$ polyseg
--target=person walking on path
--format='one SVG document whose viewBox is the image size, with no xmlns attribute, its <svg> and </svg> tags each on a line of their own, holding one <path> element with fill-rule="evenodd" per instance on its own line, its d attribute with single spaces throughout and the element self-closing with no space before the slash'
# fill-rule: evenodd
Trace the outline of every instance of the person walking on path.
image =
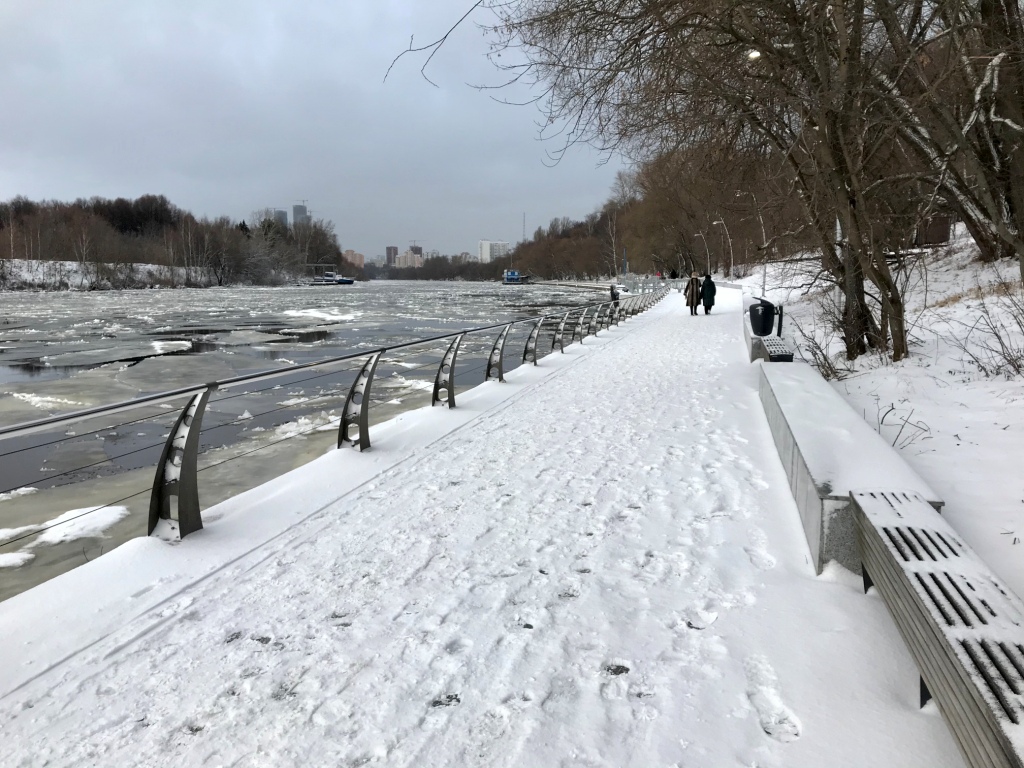
<svg viewBox="0 0 1024 768">
<path fill-rule="evenodd" d="M 612 306 L 609 312 L 609 322 L 617 322 L 620 294 L 616 284 L 612 283 L 610 286 L 610 295 L 612 303 Z"/>
<path fill-rule="evenodd" d="M 685 290 L 685 296 L 687 305 L 690 309 L 690 315 L 697 315 L 697 307 L 701 300 L 701 285 L 696 271 L 692 271 Z"/>
<path fill-rule="evenodd" d="M 710 274 L 706 274 L 700 289 L 700 294 L 704 309 L 705 314 L 709 314 L 714 302 L 716 291 L 716 286 L 711 277 Z"/>
</svg>

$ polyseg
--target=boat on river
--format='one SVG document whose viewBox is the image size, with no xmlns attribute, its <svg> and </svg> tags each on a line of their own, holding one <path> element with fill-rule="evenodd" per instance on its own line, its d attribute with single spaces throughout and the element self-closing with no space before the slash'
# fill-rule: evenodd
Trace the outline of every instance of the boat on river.
<svg viewBox="0 0 1024 768">
<path fill-rule="evenodd" d="M 518 285 L 531 283 L 532 275 L 521 273 L 517 270 L 507 269 L 503 273 L 502 283 L 505 285 Z"/>
<path fill-rule="evenodd" d="M 311 285 L 321 286 L 324 285 L 349 285 L 354 284 L 355 280 L 328 271 L 314 277 Z"/>
</svg>

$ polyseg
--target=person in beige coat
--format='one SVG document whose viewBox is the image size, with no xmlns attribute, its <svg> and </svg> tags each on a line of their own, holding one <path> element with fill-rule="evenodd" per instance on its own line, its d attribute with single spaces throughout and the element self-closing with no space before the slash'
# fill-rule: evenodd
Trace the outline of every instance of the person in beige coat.
<svg viewBox="0 0 1024 768">
<path fill-rule="evenodd" d="M 692 272 L 684 292 L 687 305 L 690 309 L 690 315 L 698 315 L 697 308 L 701 302 L 701 286 L 699 278 L 696 271 Z"/>
</svg>

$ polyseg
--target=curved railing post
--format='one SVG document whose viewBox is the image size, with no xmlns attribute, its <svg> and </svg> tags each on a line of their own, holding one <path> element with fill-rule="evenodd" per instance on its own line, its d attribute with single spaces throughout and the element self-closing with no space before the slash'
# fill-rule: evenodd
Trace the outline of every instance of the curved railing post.
<svg viewBox="0 0 1024 768">
<path fill-rule="evenodd" d="M 530 362 L 537 366 L 537 354 L 536 356 L 537 341 L 540 330 L 547 317 L 540 318 L 535 324 L 530 333 L 524 348 L 523 356 L 522 360 L 523 364 Z"/>
<path fill-rule="evenodd" d="M 485 375 L 485 382 L 491 379 L 493 375 L 500 382 L 504 382 L 503 371 L 503 352 L 507 336 L 512 326 L 511 323 L 504 327 L 497 338 L 488 359 L 487 367 Z"/>
<path fill-rule="evenodd" d="M 338 437 L 338 449 L 346 442 L 351 442 L 358 450 L 363 451 L 371 447 L 368 432 L 368 410 L 372 380 L 382 352 L 376 352 L 368 359 L 353 382 L 345 402 Z M 358 440 L 354 439 L 350 433 L 354 425 L 358 430 Z"/>
<path fill-rule="evenodd" d="M 581 343 L 583 342 L 584 336 L 584 320 L 590 308 L 588 307 L 584 307 L 574 327 L 572 338 L 570 343 L 574 342 L 578 336 Z"/>
<path fill-rule="evenodd" d="M 610 326 L 609 319 L 612 307 L 612 304 L 602 304 L 598 309 L 596 315 L 597 315 L 596 330 L 597 332 Z"/>
<path fill-rule="evenodd" d="M 460 334 L 452 341 L 439 366 L 434 383 L 431 406 L 441 401 L 439 394 L 443 388 L 446 392 L 446 402 L 450 409 L 455 407 L 455 366 L 458 349 L 465 334 Z"/>
<path fill-rule="evenodd" d="M 557 330 L 552 339 L 552 353 L 556 346 L 564 355 L 564 334 L 565 326 L 571 312 L 571 310 L 566 312 L 559 323 Z"/>
<path fill-rule="evenodd" d="M 202 419 L 211 394 L 217 389 L 217 384 L 210 384 L 203 392 L 193 395 L 177 419 L 164 446 L 157 468 L 151 494 L 148 527 L 148 535 L 152 534 L 160 519 L 173 519 L 170 503 L 172 495 L 177 497 L 177 518 L 180 539 L 203 528 L 198 493 L 197 460 Z"/>
</svg>

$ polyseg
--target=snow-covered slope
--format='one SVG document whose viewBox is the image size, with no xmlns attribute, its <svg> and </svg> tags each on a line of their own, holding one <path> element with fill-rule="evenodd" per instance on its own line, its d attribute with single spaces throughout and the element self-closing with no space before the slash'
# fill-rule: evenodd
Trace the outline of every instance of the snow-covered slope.
<svg viewBox="0 0 1024 768">
<path fill-rule="evenodd" d="M 912 356 L 894 365 L 883 355 L 868 355 L 850 364 L 843 357 L 840 341 L 820 307 L 821 292 L 816 286 L 805 296 L 814 265 L 778 265 L 767 274 L 768 298 L 785 303 L 784 335 L 810 358 L 808 337 L 830 353 L 843 378 L 833 385 L 947 502 L 943 512 L 968 543 L 1020 595 L 1024 595 L 1024 472 L 1020 471 L 1024 448 L 1024 376 L 1000 368 L 999 343 L 988 326 L 999 328 L 1010 354 L 1019 353 L 1024 364 L 1024 334 L 1013 318 L 1014 309 L 1001 284 L 1019 301 L 1024 301 L 1016 263 L 985 265 L 976 261 L 977 250 L 966 231 L 958 226 L 952 246 L 927 253 L 919 260 L 906 283 Z M 748 291 L 760 295 L 762 276 L 758 270 L 744 281 Z"/>
<path fill-rule="evenodd" d="M 208 527 L 177 546 L 142 539 L 0 605 L 0 721 L 4 735 L 4 765 L 475 766 L 959 766 L 959 757 L 935 709 L 917 710 L 917 675 L 879 598 L 861 594 L 859 580 L 837 571 L 815 579 L 792 500 L 757 397 L 756 378 L 739 334 L 740 292 L 723 290 L 715 314 L 691 318 L 677 293 L 648 313 L 511 375 L 461 396 L 456 410 L 416 411 L 376 431 L 371 452 L 335 451 L 285 477 L 207 511 Z"/>
</svg>

